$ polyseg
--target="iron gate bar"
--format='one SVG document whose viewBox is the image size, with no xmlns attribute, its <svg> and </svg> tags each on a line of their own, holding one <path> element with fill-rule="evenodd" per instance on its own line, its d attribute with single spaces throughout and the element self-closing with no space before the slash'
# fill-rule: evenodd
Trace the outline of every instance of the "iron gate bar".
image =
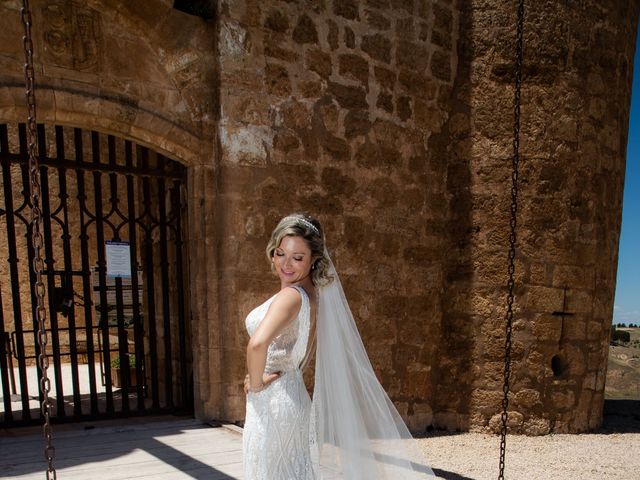
<svg viewBox="0 0 640 480">
<path fill-rule="evenodd" d="M 68 197 L 66 179 L 66 169 L 62 167 L 57 168 L 60 205 L 52 215 L 58 222 L 62 229 L 63 253 L 64 271 L 60 273 L 61 283 L 66 281 L 66 285 L 70 285 L 73 292 L 73 277 L 74 273 L 73 269 L 71 247 L 71 236 L 69 232 L 69 226 Z M 73 397 L 73 416 L 82 415 L 82 409 L 80 391 L 75 312 L 75 308 L 70 308 L 67 317 L 68 321 L 71 365 Z M 65 158 L 63 131 L 62 126 L 55 126 L 56 160 L 61 160 Z M 63 218 L 59 219 L 56 215 L 62 211 Z"/>
<path fill-rule="evenodd" d="M 174 407 L 173 390 L 172 338 L 171 331 L 170 312 L 169 283 L 167 237 L 166 192 L 164 179 L 160 178 L 157 180 L 158 186 L 158 193 L 160 244 L 160 258 L 162 289 L 161 291 L 163 303 L 163 330 L 165 366 L 165 395 L 170 407 Z M 164 158 L 158 154 L 158 164 L 164 168 Z"/>
<path fill-rule="evenodd" d="M 134 339 L 134 344 L 136 359 L 136 376 L 137 380 L 136 389 L 137 404 L 136 407 L 138 411 L 144 410 L 143 368 L 144 356 L 144 351 L 143 347 L 144 341 L 143 330 L 140 317 L 140 304 L 138 278 L 137 244 L 136 223 L 135 192 L 133 180 L 133 175 L 126 175 L 127 207 L 129 232 L 130 250 L 130 260 L 132 272 L 132 291 L 133 313 Z M 128 168 L 133 167 L 133 154 L 131 141 L 126 140 L 125 143 L 125 163 Z"/>
<path fill-rule="evenodd" d="M 101 171 L 93 171 L 94 200 L 96 233 L 97 246 L 105 245 L 102 204 L 102 194 Z M 109 329 L 104 327 L 108 325 L 108 319 L 106 289 L 100 287 L 100 318 L 98 323 L 102 336 L 103 350 L 106 352 L 110 350 Z M 110 357 L 103 353 L 102 357 L 106 386 L 106 407 L 107 413 L 111 414 L 115 413 L 113 400 L 112 377 L 111 372 Z M 105 253 L 102 248 L 97 248 L 98 259 L 97 264 L 97 269 L 99 277 L 99 283 L 101 286 L 106 285 L 106 264 Z M 92 158 L 94 163 L 100 164 L 100 152 L 99 137 L 97 132 L 91 132 L 92 150 Z"/>
<path fill-rule="evenodd" d="M 16 392 L 15 379 L 13 376 L 13 366 L 10 357 L 11 353 L 10 348 L 10 341 L 8 332 L 5 331 L 4 324 L 4 313 L 2 297 L 2 290 L 0 287 L 0 380 L 2 384 L 3 394 L 4 413 L 5 417 L 9 422 L 13 420 L 13 414 L 11 406 L 11 394 Z M 1 211 L 0 217 L 5 214 L 5 211 Z M 0 146 L 0 155 L 3 150 Z"/>
<path fill-rule="evenodd" d="M 23 328 L 21 304 L 20 300 L 18 263 L 14 214 L 12 184 L 11 165 L 7 153 L 9 149 L 7 125 L 0 125 L 0 147 L 2 167 L 6 215 L 8 255 L 8 261 L 10 270 L 12 303 L 16 331 L 22 332 Z M 19 356 L 18 363 L 22 408 L 22 420 L 31 420 L 31 414 L 29 406 L 27 374 L 26 373 L 26 363 L 23 358 L 25 353 L 24 337 L 20 333 L 16 346 Z"/>
<path fill-rule="evenodd" d="M 153 274 L 153 240 L 151 232 L 154 221 L 151 211 L 151 204 L 150 179 L 147 177 L 142 178 L 143 194 L 143 209 L 138 221 L 144 231 L 144 265 L 143 270 L 152 274 L 147 275 L 147 306 L 148 316 L 147 323 L 149 327 L 149 342 L 150 366 L 152 385 L 152 404 L 153 408 L 160 408 L 159 392 L 156 319 L 155 296 L 155 277 Z M 143 168 L 148 168 L 148 149 L 139 146 L 137 158 L 140 159 Z"/>
<path fill-rule="evenodd" d="M 43 270 L 42 274 L 45 275 L 57 275 L 62 277 L 63 276 L 69 274 L 67 275 L 76 276 L 83 276 L 84 272 L 80 270 L 72 270 L 71 268 L 67 271 L 68 270 L 49 269 Z M 62 226 L 61 222 L 60 225 Z"/>
<path fill-rule="evenodd" d="M 60 357 L 60 348 L 59 335 L 57 331 L 58 325 L 53 293 L 55 289 L 55 278 L 50 275 L 46 275 L 48 304 L 49 312 L 48 317 L 51 327 L 51 340 L 53 355 L 49 358 L 53 361 L 54 379 L 56 390 L 56 414 L 59 418 L 65 416 L 64 399 L 64 395 Z M 52 241 L 50 200 L 49 195 L 48 168 L 44 166 L 40 166 L 41 205 L 42 213 L 42 227 L 44 242 L 44 264 L 46 268 L 53 269 L 54 265 Z M 47 151 L 46 144 L 44 125 L 40 124 L 37 127 L 37 141 L 39 154 Z"/>
<path fill-rule="evenodd" d="M 11 394 L 15 392 L 15 379 L 13 383 L 13 389 L 10 389 L 9 374 L 12 373 L 13 369 L 9 370 L 9 357 L 11 353 L 7 350 L 8 342 L 8 335 L 4 329 L 4 317 L 1 287 L 0 290 L 0 379 L 2 383 L 2 388 L 4 393 L 3 398 L 5 417 L 9 422 L 14 420 L 11 405 Z"/>
<path fill-rule="evenodd" d="M 114 173 L 124 175 L 134 173 L 136 176 L 156 178 L 155 177 L 176 179 L 181 180 L 185 179 L 186 171 L 174 170 L 161 171 L 155 168 L 145 168 L 135 167 L 130 171 L 127 166 L 120 165 L 110 166 L 106 164 L 93 164 L 81 161 L 77 161 L 65 159 L 61 160 L 48 157 L 43 157 L 38 163 L 42 166 L 52 167 L 56 168 L 60 167 L 70 170 L 83 170 L 89 172 L 99 172 L 107 174 Z M 25 164 L 29 161 L 24 158 L 21 154 L 7 153 L 6 156 L 11 163 Z"/>
<path fill-rule="evenodd" d="M 17 337 L 16 332 L 12 332 L 10 336 L 12 343 L 15 343 L 15 338 Z M 60 356 L 70 356 L 72 351 L 65 352 L 61 350 Z M 29 359 L 34 359 L 38 357 L 35 355 L 25 355 L 24 358 L 28 360 Z M 59 332 L 67 331 L 70 329 L 67 327 L 58 327 Z M 28 330 L 23 330 L 23 333 L 33 333 L 35 330 L 37 333 L 37 329 L 30 329 Z M 103 353 L 105 350 L 100 347 L 93 352 L 95 353 Z M 118 348 L 111 348 L 108 352 L 119 352 Z M 12 354 L 13 358 L 18 358 L 14 351 Z M 49 333 L 52 329 L 44 329 Z M 75 327 L 80 329 L 81 327 Z"/>
<path fill-rule="evenodd" d="M 6 125 L 0 125 L 0 160 L 2 167 L 3 182 L 5 182 L 7 177 L 11 173 L 7 166 L 11 164 L 4 158 L 8 150 L 8 137 Z M 0 367 L 2 375 L 3 391 L 9 392 L 7 378 L 7 372 L 4 370 L 9 367 L 6 355 L 11 351 L 9 344 L 4 344 L 3 338 L 3 346 L 4 354 L 0 360 Z M 13 226 L 13 221 L 9 221 L 13 211 L 11 204 L 7 208 L 7 193 L 11 196 L 11 191 L 8 192 L 4 189 L 5 209 L 2 213 L 5 217 L 7 225 L 7 242 L 9 251 L 9 236 L 10 225 Z M 4 397 L 5 413 L 5 417 L 9 421 L 13 421 L 13 412 L 11 406 L 11 397 L 8 395 Z M 3 311 L 0 311 L 2 317 L 2 321 L 0 327 L 4 333 L 5 337 L 9 335 L 4 329 L 4 316 Z M 9 261 L 12 255 L 9 253 Z M 11 268 L 10 270 L 10 276 L 12 276 Z"/>
<path fill-rule="evenodd" d="M 172 209 L 176 216 L 175 223 L 175 243 L 176 268 L 178 303 L 178 308 L 179 314 L 186 318 L 184 291 L 184 278 L 182 250 L 183 245 L 182 236 L 182 224 L 181 207 L 180 186 L 179 182 L 175 182 L 171 191 Z M 180 351 L 180 364 L 182 400 L 182 404 L 192 404 L 187 381 L 186 336 L 185 322 L 178 322 L 179 347 Z"/>
<path fill-rule="evenodd" d="M 126 413 L 129 411 L 129 394 L 130 380 L 129 369 L 130 365 L 128 351 L 128 335 L 124 328 L 124 314 L 122 294 L 122 282 L 121 278 L 115 278 L 116 311 L 118 338 L 118 352 L 120 363 L 120 380 L 122 383 L 122 393 L 121 397 L 122 405 L 122 411 Z M 125 224 L 126 220 L 118 208 L 117 181 L 118 181 L 116 173 L 109 173 L 109 180 L 111 210 L 105 218 L 109 218 L 113 213 L 118 214 L 123 221 L 116 227 L 110 223 L 113 232 L 112 239 L 116 241 L 122 240 L 119 233 L 121 227 Z M 110 166 L 114 166 L 116 162 L 115 141 L 115 137 L 111 135 L 107 136 L 108 148 L 108 161 Z M 137 274 L 137 272 L 132 271 L 132 275 Z"/>
<path fill-rule="evenodd" d="M 5 331 L 5 341 L 6 341 L 5 345 L 8 362 L 9 374 L 10 379 L 11 383 L 11 392 L 17 396 L 17 389 L 15 379 L 14 366 L 13 368 L 12 347 L 11 340 L 8 333 Z"/>
<path fill-rule="evenodd" d="M 87 359 L 89 372 L 90 386 L 90 410 L 92 415 L 98 415 L 97 389 L 96 380 L 95 358 L 93 340 L 93 326 L 92 321 L 88 320 L 93 318 L 91 299 L 91 268 L 89 264 L 88 229 L 88 225 L 93 217 L 88 211 L 86 204 L 87 196 L 85 190 L 85 170 L 79 169 L 76 172 L 76 180 L 78 192 L 77 196 L 79 207 L 80 237 L 83 287 L 83 295 L 85 299 L 84 305 L 85 323 L 85 333 L 87 344 Z M 82 130 L 78 128 L 74 128 L 74 145 L 76 160 L 83 164 L 83 151 Z M 89 221 L 85 221 L 85 216 L 89 217 Z"/>
</svg>

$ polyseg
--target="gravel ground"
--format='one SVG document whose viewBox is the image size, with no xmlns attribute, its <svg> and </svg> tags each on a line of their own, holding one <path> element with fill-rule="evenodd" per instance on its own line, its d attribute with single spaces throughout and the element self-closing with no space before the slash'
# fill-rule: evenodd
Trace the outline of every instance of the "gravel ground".
<svg viewBox="0 0 640 480">
<path fill-rule="evenodd" d="M 510 480 L 593 479 L 640 479 L 640 433 L 599 433 L 575 435 L 560 434 L 537 437 L 508 436 L 507 443 L 505 478 Z M 498 478 L 499 446 L 499 437 L 480 433 L 431 435 L 420 440 L 432 468 L 438 477 L 453 480 L 481 480 Z"/>
<path fill-rule="evenodd" d="M 640 400 L 607 400 L 604 407 L 603 424 L 595 433 L 573 434 L 553 434 L 535 437 L 520 435 L 508 435 L 507 440 L 505 479 L 510 480 L 593 480 L 608 479 L 625 480 L 640 480 Z M 493 480 L 498 478 L 499 452 L 499 436 L 480 433 L 455 433 L 434 431 L 419 439 L 426 456 L 437 477 L 452 480 Z"/>
</svg>

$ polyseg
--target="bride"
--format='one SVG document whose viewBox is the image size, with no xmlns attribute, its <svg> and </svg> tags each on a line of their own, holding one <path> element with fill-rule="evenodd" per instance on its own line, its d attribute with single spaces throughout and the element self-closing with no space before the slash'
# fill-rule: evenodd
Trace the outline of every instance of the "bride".
<svg viewBox="0 0 640 480">
<path fill-rule="evenodd" d="M 250 338 L 247 348 L 247 371 L 244 387 L 247 398 L 243 442 L 244 480 L 374 480 L 417 479 L 434 474 L 421 457 L 406 426 L 376 377 L 365 350 L 333 264 L 326 249 L 324 231 L 316 219 L 300 214 L 292 214 L 282 219 L 274 230 L 267 247 L 267 256 L 280 280 L 280 291 L 249 313 L 245 322 Z M 315 381 L 312 401 L 305 387 L 302 372 L 315 351 Z"/>
</svg>

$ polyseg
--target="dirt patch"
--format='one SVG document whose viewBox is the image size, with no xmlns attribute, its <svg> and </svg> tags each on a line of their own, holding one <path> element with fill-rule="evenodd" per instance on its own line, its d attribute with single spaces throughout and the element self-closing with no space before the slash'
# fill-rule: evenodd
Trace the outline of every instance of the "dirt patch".
<svg viewBox="0 0 640 480">
<path fill-rule="evenodd" d="M 605 388 L 605 398 L 612 399 L 640 400 L 640 329 L 636 328 L 618 328 L 618 330 L 629 331 L 632 341 L 624 345 L 611 345 L 609 349 L 608 367 Z"/>
<path fill-rule="evenodd" d="M 555 434 L 533 437 L 511 435 L 507 437 L 507 447 L 505 477 L 511 480 L 552 479 L 615 479 L 626 480 L 637 477 L 637 473 L 640 469 L 640 417 L 640 401 L 618 400 L 606 400 L 604 411 L 604 424 L 597 432 L 584 434 Z M 499 445 L 499 436 L 477 433 L 432 432 L 426 437 L 419 440 L 428 462 L 438 477 L 450 480 L 492 480 L 498 477 Z"/>
</svg>

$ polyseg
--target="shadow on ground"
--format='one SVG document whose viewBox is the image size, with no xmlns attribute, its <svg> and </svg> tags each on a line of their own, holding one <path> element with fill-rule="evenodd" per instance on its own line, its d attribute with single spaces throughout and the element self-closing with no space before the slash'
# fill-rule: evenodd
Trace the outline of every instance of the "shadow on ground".
<svg viewBox="0 0 640 480">
<path fill-rule="evenodd" d="M 603 416 L 603 424 L 595 433 L 605 434 L 616 433 L 640 433 L 640 400 L 605 400 Z"/>
<path fill-rule="evenodd" d="M 149 455 L 195 479 L 208 480 L 234 480 L 234 478 L 178 449 L 166 444 L 162 437 L 205 427 L 197 423 L 180 424 L 167 421 L 165 416 L 165 422 L 155 427 L 151 424 L 109 426 L 94 428 L 92 424 L 85 426 L 85 432 L 74 430 L 59 434 L 54 440 L 56 448 L 56 466 L 59 470 L 72 467 L 87 466 L 116 458 L 123 458 L 137 450 L 142 450 Z M 42 436 L 27 433 L 30 429 L 24 429 L 23 432 L 9 432 L 5 429 L 5 435 L 0 436 L 0 451 L 12 449 L 14 453 L 0 458 L 0 470 L 3 478 L 19 477 L 45 470 L 45 463 L 42 454 Z"/>
<path fill-rule="evenodd" d="M 435 468 L 434 467 L 433 471 L 436 476 L 436 478 L 450 480 L 474 480 L 473 478 L 461 475 L 451 472 Z"/>
</svg>

